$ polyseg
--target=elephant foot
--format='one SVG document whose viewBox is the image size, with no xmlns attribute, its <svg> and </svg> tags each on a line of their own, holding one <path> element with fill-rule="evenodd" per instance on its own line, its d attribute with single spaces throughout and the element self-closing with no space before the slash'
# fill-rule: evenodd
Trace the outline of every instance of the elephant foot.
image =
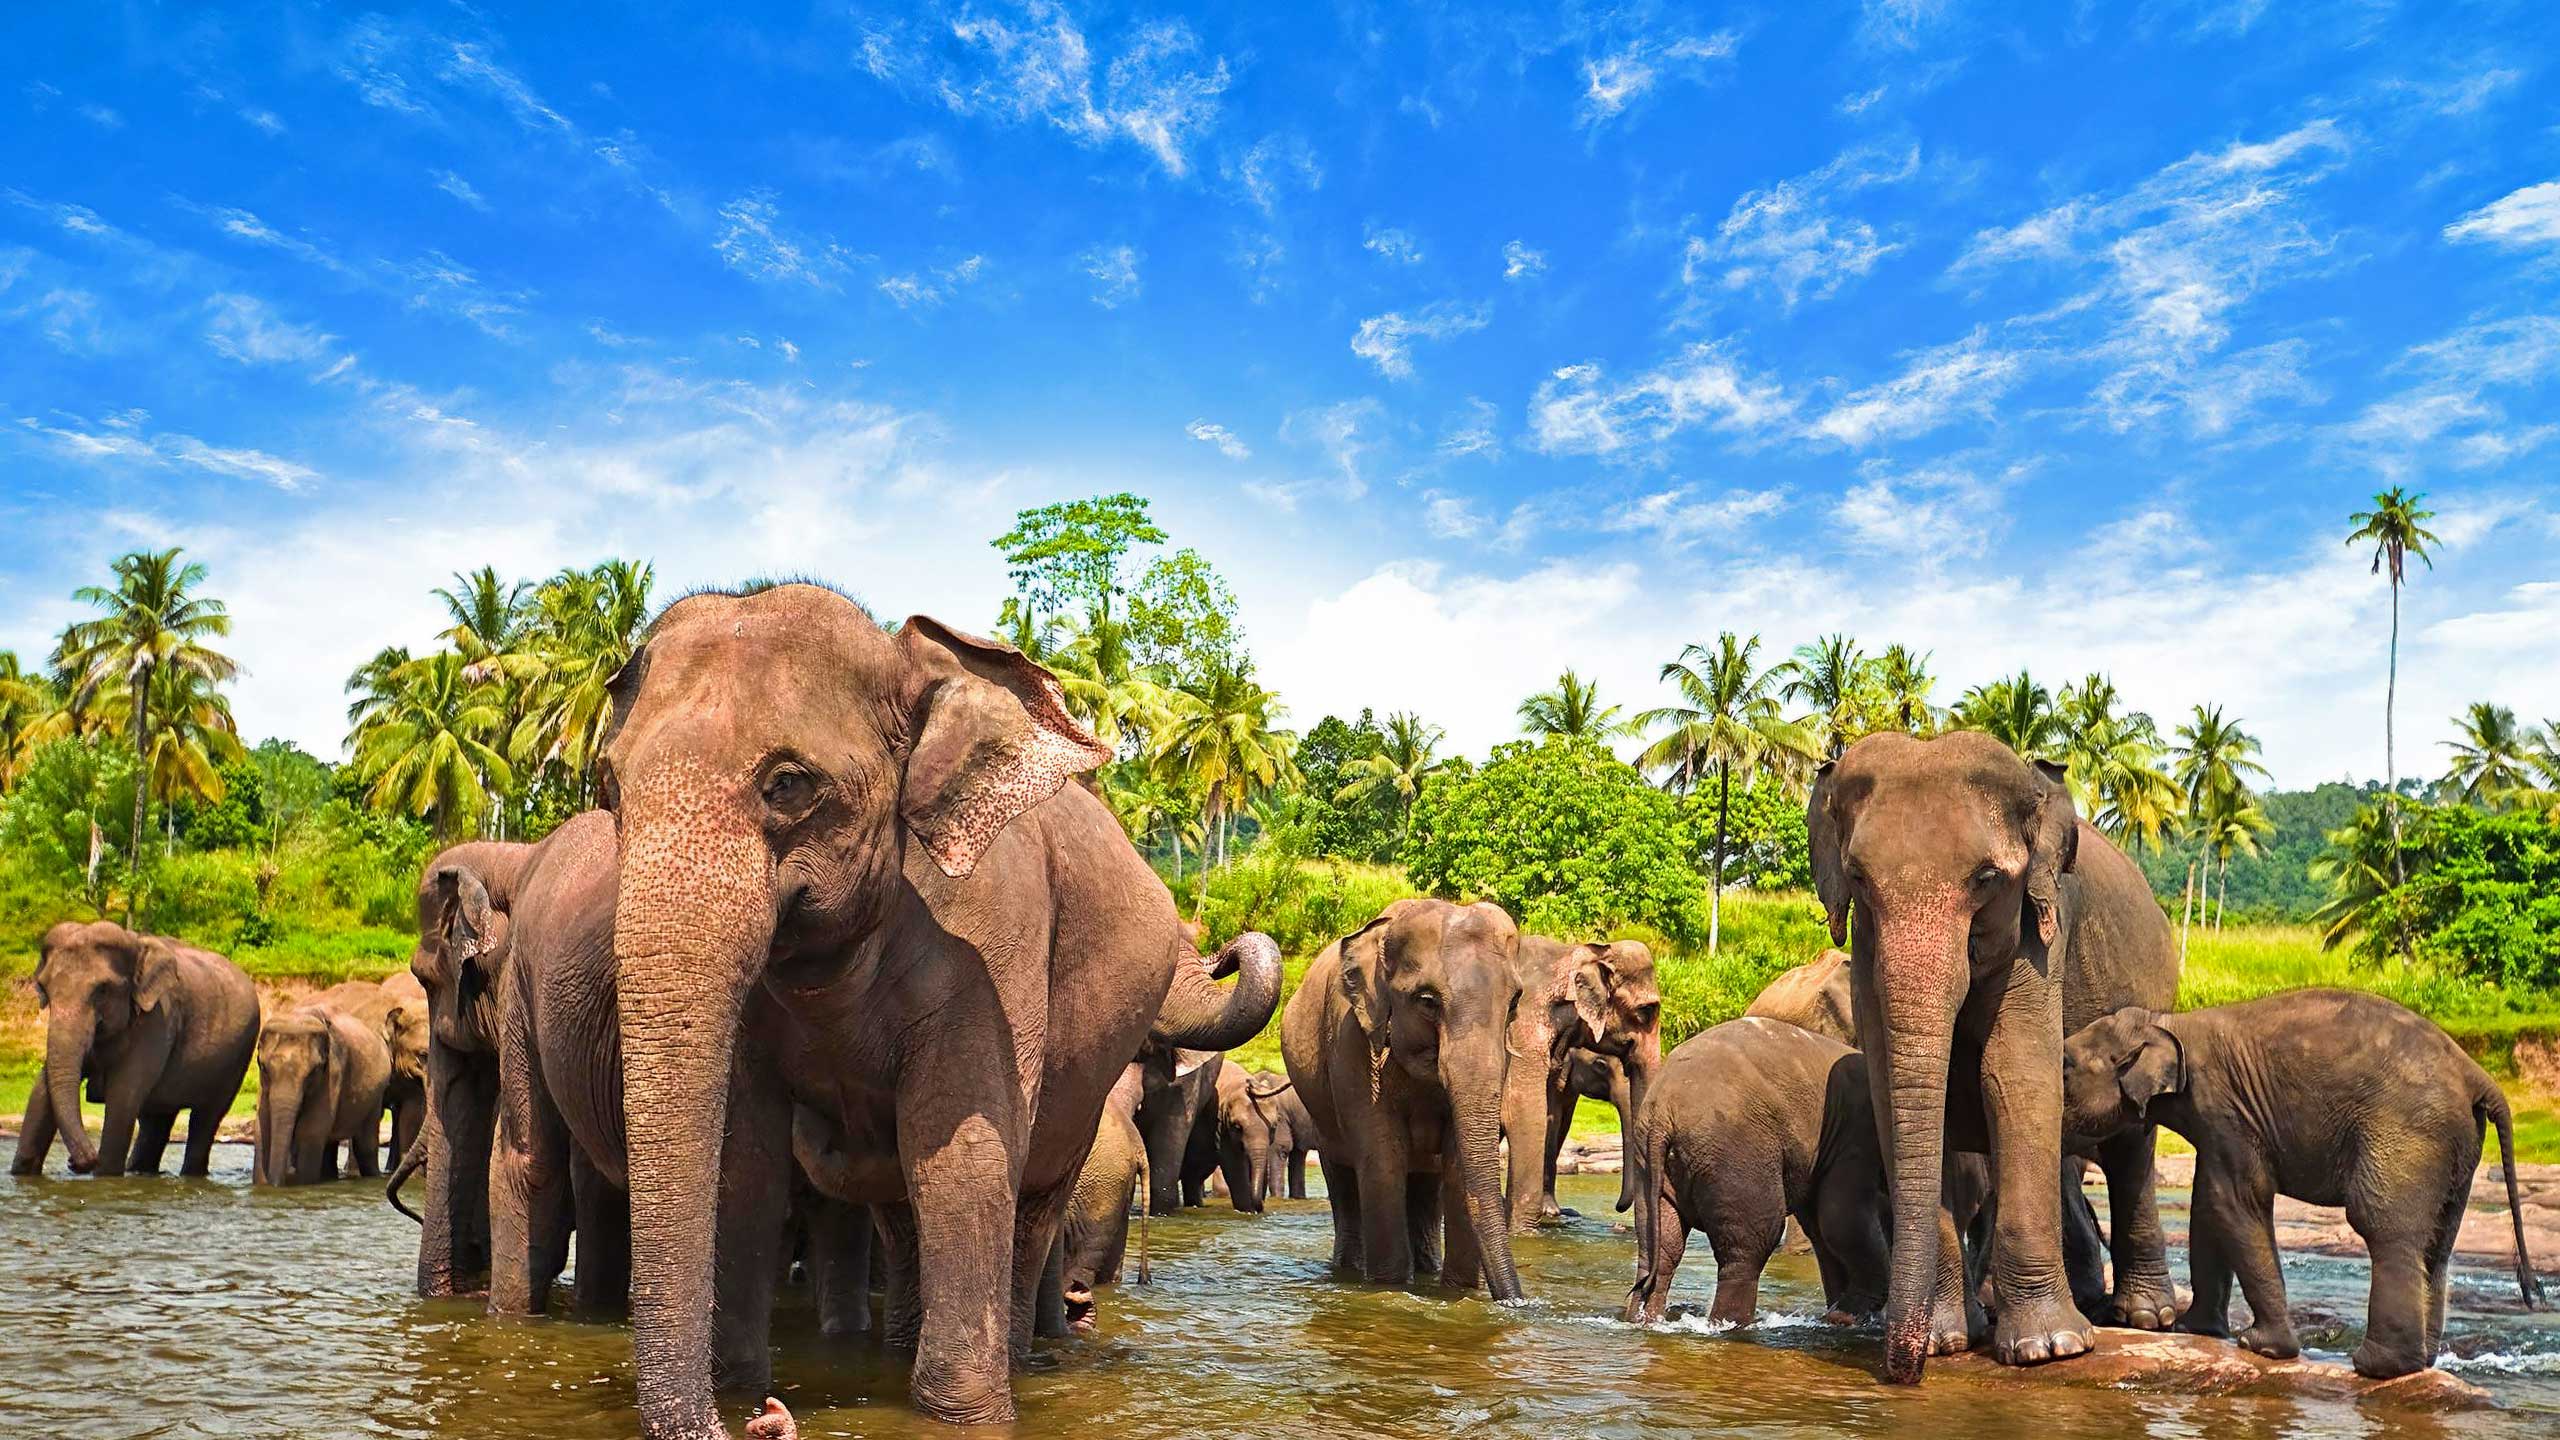
<svg viewBox="0 0 2560 1440">
<path fill-rule="evenodd" d="M 1993 1357 L 2003 1365 L 2026 1367 L 2087 1353 L 2094 1344 L 2094 1332 L 2084 1317 L 2059 1297 L 2012 1300 L 2004 1306 L 1994 1331 Z"/>
<path fill-rule="evenodd" d="M 799 1433 L 793 1414 L 777 1399 L 769 1396 L 764 1400 L 762 1410 L 749 1420 L 745 1428 L 745 1433 L 749 1440 L 799 1440 Z"/>
<path fill-rule="evenodd" d="M 2164 1279 L 2120 1285 L 2104 1313 L 2107 1322 L 2123 1327 L 2149 1331 L 2167 1330 L 2175 1321 L 2180 1309 L 2175 1287 Z"/>
<path fill-rule="evenodd" d="M 2350 1358 L 2351 1364 L 2356 1373 L 2368 1379 L 2383 1380 L 2398 1378 L 2429 1368 L 2430 1360 L 2402 1346 L 2378 1345 L 2369 1338 L 2353 1352 Z"/>
<path fill-rule="evenodd" d="M 2169 1328 L 2170 1332 L 2222 1339 L 2232 1338 L 2227 1316 L 2208 1315 L 2189 1309 L 2181 1314 Z"/>
<path fill-rule="evenodd" d="M 97 1172 L 99 1161 L 94 1157 L 84 1160 L 75 1157 L 70 1159 L 68 1163 L 71 1173 L 85 1175 Z"/>
<path fill-rule="evenodd" d="M 2271 1323 L 2260 1321 L 2239 1332 L 2233 1339 L 2243 1348 L 2272 1359 L 2287 1360 L 2298 1358 L 2300 1351 L 2299 1342 L 2289 1323 L 2281 1322 Z M 2407 1369 L 2393 1372 L 2393 1374 L 2409 1373 Z M 2367 1373 L 2358 1364 L 2359 1373 Z"/>
<path fill-rule="evenodd" d="M 41 1160 L 16 1159 L 10 1165 L 9 1174 L 15 1177 L 31 1176 L 41 1173 Z"/>
<path fill-rule="evenodd" d="M 1982 1338 L 1983 1324 L 1979 1316 L 1966 1305 L 1962 1295 L 1940 1298 L 1932 1303 L 1927 1354 L 1934 1356 L 1966 1353 Z"/>
</svg>

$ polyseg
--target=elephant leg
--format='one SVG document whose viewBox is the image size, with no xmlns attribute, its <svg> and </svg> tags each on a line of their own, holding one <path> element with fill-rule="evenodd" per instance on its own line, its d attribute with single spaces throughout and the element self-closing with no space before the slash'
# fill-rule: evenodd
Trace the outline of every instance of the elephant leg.
<svg viewBox="0 0 2560 1440">
<path fill-rule="evenodd" d="M 1638 1256 L 1636 1280 L 1621 1316 L 1628 1323 L 1650 1324 L 1663 1319 L 1678 1268 L 1684 1258 L 1690 1227 L 1665 1176 L 1650 1176 L 1647 1181 L 1660 1191 L 1652 1208 L 1653 1222 L 1650 1231 L 1637 1234 Z M 1636 1209 L 1641 1225 L 1645 1208 L 1640 1204 Z"/>
<path fill-rule="evenodd" d="M 182 1177 L 202 1178 L 209 1175 L 211 1150 L 216 1142 L 219 1127 L 226 1114 L 225 1107 L 206 1104 L 193 1107 L 188 1113 L 188 1125 L 180 1173 Z"/>
<path fill-rule="evenodd" d="M 1021 1132 L 1011 1104 L 1015 1057 L 949 1035 L 947 1043 L 912 1062 L 899 1092 L 898 1143 L 917 1228 L 923 1313 L 910 1389 L 918 1409 L 931 1418 L 957 1424 L 1003 1423 L 1013 1419 L 1008 1338 L 1012 1328 Z M 990 1076 L 1008 1077 L 1003 1086 L 990 1086 Z"/>
<path fill-rule="evenodd" d="M 715 1213 L 715 1285 L 712 1336 L 714 1385 L 723 1390 L 764 1394 L 771 1382 L 770 1329 L 774 1297 L 781 1272 L 793 1177 L 790 1143 L 790 1103 L 776 1080 L 744 1058 L 756 1048 L 742 1042 L 733 1069 Z"/>
<path fill-rule="evenodd" d="M 574 1205 L 576 1258 L 573 1303 L 582 1312 L 614 1311 L 627 1302 L 630 1279 L 630 1211 L 628 1194 L 573 1148 L 570 1166 L 570 1187 Z"/>
<path fill-rule="evenodd" d="M 56 1136 L 57 1128 L 44 1071 L 40 1067 L 24 1116 L 10 1167 L 10 1174 L 20 1176 L 38 1174 Z"/>
<path fill-rule="evenodd" d="M 1774 1215 L 1754 1214 L 1746 1221 L 1711 1228 L 1707 1233 L 1717 1266 L 1715 1295 L 1709 1315 L 1710 1322 L 1741 1327 L 1756 1321 L 1759 1284 L 1767 1262 L 1783 1239 L 1783 1211 Z"/>
<path fill-rule="evenodd" d="M 2432 1365 L 2431 1333 L 2436 1327 L 2436 1278 L 2439 1251 L 2449 1253 L 2449 1232 L 2458 1226 L 2468 1186 L 2456 1184 L 2452 1197 L 2432 1210 L 2423 1209 L 2404 1193 L 2360 1197 L 2351 1192 L 2347 1218 L 2371 1255 L 2371 1275 L 2365 1336 L 2350 1358 L 2356 1372 L 2371 1379 L 2397 1378 Z"/>
<path fill-rule="evenodd" d="M 2109 1295 L 2106 1272 L 2106 1238 L 2099 1228 L 2093 1207 L 2085 1196 L 2080 1158 L 2067 1152 L 2061 1156 L 2058 1197 L 2064 1268 L 2075 1308 L 2093 1323 L 2104 1323 L 2108 1317 Z"/>
<path fill-rule="evenodd" d="M 1974 1268 L 1988 1269 L 1998 1206 L 1986 1180 L 1984 1156 L 1950 1150 L 1943 1154 L 1938 1226 L 1938 1272 L 1933 1283 L 1931 1306 L 1931 1354 L 1963 1353 L 1981 1340 L 1990 1328 L 1981 1296 L 1985 1287 Z M 1966 1206 L 1974 1207 L 1968 1221 Z"/>
<path fill-rule="evenodd" d="M 382 1116 L 380 1111 L 375 1111 L 360 1122 L 350 1143 L 350 1158 L 357 1175 L 362 1178 L 378 1178 L 381 1173 Z"/>
<path fill-rule="evenodd" d="M 2467 1204 L 2467 1187 L 2457 1184 L 2449 1197 L 2427 1249 L 2428 1276 L 2426 1334 L 2421 1352 L 2428 1365 L 2433 1365 L 2436 1357 L 2443 1353 L 2443 1336 L 2449 1284 L 2449 1266 Z"/>
<path fill-rule="evenodd" d="M 1826 1278 L 1827 1301 L 1834 1312 L 1857 1318 L 1882 1310 L 1885 1298 L 1884 1284 L 1889 1271 L 1889 1251 L 1880 1204 L 1871 1178 L 1836 1169 L 1824 1175 L 1818 1185 L 1812 1222 L 1805 1227 L 1819 1257 L 1828 1257 L 1829 1272 L 1840 1277 L 1836 1287 Z"/>
<path fill-rule="evenodd" d="M 1416 1268 L 1409 1218 L 1408 1177 L 1401 1151 L 1388 1155 L 1373 1153 L 1359 1173 L 1357 1219 L 1360 1228 L 1361 1256 L 1365 1276 L 1371 1283 L 1400 1286 L 1411 1282 Z"/>
<path fill-rule="evenodd" d="M 176 1119 L 176 1111 L 162 1113 L 144 1114 L 138 1118 L 136 1132 L 126 1167 L 129 1174 L 155 1176 L 159 1174 L 165 1148 Z"/>
<path fill-rule="evenodd" d="M 2139 1329 L 2165 1330 L 2177 1316 L 2176 1290 L 2166 1260 L 2166 1244 L 2157 1213 L 2155 1165 L 2157 1127 L 2145 1126 L 2135 1132 L 2112 1139 L 2099 1149 L 2099 1166 L 2107 1178 L 2110 1207 L 2109 1241 L 2113 1268 L 2113 1294 L 2108 1314 L 2113 1323 Z"/>
<path fill-rule="evenodd" d="M 567 1263 L 569 1234 L 575 1211 L 570 1189 L 570 1143 L 565 1123 L 540 1087 L 532 1059 L 519 1046 L 509 1051 L 500 1068 L 500 1093 L 489 1185 L 491 1260 L 488 1307 L 492 1314 L 532 1315 L 545 1312 L 549 1287 Z"/>
<path fill-rule="evenodd" d="M 111 1082 L 106 1095 L 104 1119 L 98 1137 L 98 1161 L 93 1173 L 100 1177 L 122 1176 L 132 1148 L 133 1136 L 139 1116 L 140 1094 L 137 1087 Z M 129 1056 L 127 1068 L 132 1068 Z"/>
<path fill-rule="evenodd" d="M 809 1215 L 808 1238 L 812 1284 L 823 1340 L 844 1341 L 871 1331 L 871 1302 L 869 1276 L 873 1222 L 868 1207 L 819 1196 Z"/>
<path fill-rule="evenodd" d="M 2091 1326 L 2073 1305 L 2062 1257 L 2058 1177 L 2061 1148 L 2060 1088 L 2052 1078 L 2061 1072 L 2060 986 L 2022 961 L 2015 966 L 1993 1013 L 1979 1073 L 1997 1198 L 1991 1271 L 1998 1312 L 1993 1334 L 1994 1358 L 2006 1365 L 2031 1365 L 2085 1353 L 2095 1341 Z"/>
<path fill-rule="evenodd" d="M 1288 1197 L 1294 1200 L 1308 1199 L 1306 1184 L 1307 1151 L 1293 1149 L 1288 1156 Z"/>
<path fill-rule="evenodd" d="M 2236 1278 L 2252 1312 L 2252 1324 L 2233 1338 L 2243 1347 L 2279 1359 L 2295 1358 L 2300 1349 L 2292 1326 L 2275 1238 L 2273 1216 L 2274 1184 L 2261 1166 L 2224 1157 L 2223 1163 L 2208 1165 L 2199 1157 L 2190 1226 L 2199 1231 L 2211 1225 L 2219 1251 Z M 2375 1258 L 2376 1287 L 2380 1287 L 2383 1268 L 2379 1254 Z"/>
<path fill-rule="evenodd" d="M 1441 1186 L 1436 1176 L 1425 1174 L 1408 1174 L 1405 1201 L 1409 1242 L 1414 1274 L 1436 1274 L 1442 1269 L 1441 1236 Z"/>
<path fill-rule="evenodd" d="M 2221 1338 L 2230 1337 L 2229 1304 L 2234 1275 L 2223 1228 L 2232 1222 L 2221 1213 L 2220 1182 L 2212 1178 L 2212 1166 L 2207 1157 L 2199 1155 L 2191 1204 L 2188 1250 L 2192 1291 L 2190 1304 L 2170 1328 L 2178 1332 Z"/>
<path fill-rule="evenodd" d="M 1328 1201 L 1335 1237 L 1332 1265 L 1337 1274 L 1364 1274 L 1363 1250 L 1364 1240 L 1358 1174 L 1348 1166 L 1335 1161 L 1328 1152 L 1320 1152 L 1319 1166 L 1328 1190 Z"/>
<path fill-rule="evenodd" d="M 425 1103 L 422 1095 L 405 1097 L 394 1106 L 393 1113 L 391 1154 L 395 1162 L 409 1154 L 423 1128 Z"/>
<path fill-rule="evenodd" d="M 884 1344 L 912 1352 L 919 1343 L 923 1312 L 918 1277 L 920 1266 L 919 1238 L 913 1208 L 903 1201 L 873 1206 L 873 1214 L 884 1285 L 882 1332 Z"/>
<path fill-rule="evenodd" d="M 1442 1251 L 1441 1284 L 1456 1291 L 1474 1292 L 1482 1281 L 1482 1259 L 1479 1245 L 1466 1211 L 1466 1197 L 1455 1155 L 1444 1157 L 1438 1180 L 1436 1202 L 1441 1218 Z"/>
<path fill-rule="evenodd" d="M 1559 1158 L 1580 1099 L 1568 1086 L 1555 1085 L 1550 1087 L 1542 1152 L 1542 1175 L 1543 1189 L 1539 1204 L 1538 1219 L 1542 1221 L 1564 1218 L 1564 1210 L 1556 1196 Z"/>
<path fill-rule="evenodd" d="M 1018 1201 L 1015 1221 L 1013 1355 L 1017 1369 L 1028 1356 L 1032 1337 L 1061 1338 L 1068 1333 L 1063 1290 L 1064 1249 L 1060 1241 L 1064 1210 L 1073 1193 L 1073 1175 L 1037 1195 L 1025 1195 Z"/>
</svg>

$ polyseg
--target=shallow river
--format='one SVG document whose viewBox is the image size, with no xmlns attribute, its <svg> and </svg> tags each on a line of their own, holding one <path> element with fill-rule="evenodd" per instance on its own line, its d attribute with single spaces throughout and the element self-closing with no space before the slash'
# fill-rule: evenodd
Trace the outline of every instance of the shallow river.
<svg viewBox="0 0 2560 1440">
<path fill-rule="evenodd" d="M 1217 1203 L 1153 1225 L 1156 1283 L 1106 1292 L 1096 1335 L 1041 1346 L 1054 1365 L 1018 1381 L 1024 1435 L 1087 1430 L 1114 1437 L 1371 1434 L 1404 1437 L 1632 1437 L 1691 1432 L 1758 1437 L 1981 1435 L 2083 1440 L 2282 1437 L 2286 1440 L 2506 1440 L 2560 1435 L 2560 1318 L 2521 1314 L 2502 1272 L 2462 1269 L 2448 1331 L 2456 1370 L 2498 1395 L 2506 1411 L 2441 1419 L 2293 1400 L 2168 1397 L 2065 1386 L 2023 1392 L 1940 1376 L 1917 1390 L 1886 1389 L 1871 1378 L 1879 1338 L 1807 1322 L 1822 1308 L 1810 1258 L 1779 1256 L 1763 1289 L 1764 1322 L 1753 1331 L 1718 1334 L 1691 1320 L 1640 1332 L 1608 1320 L 1629 1281 L 1631 1242 L 1595 1219 L 1520 1243 L 1520 1270 L 1534 1301 L 1520 1308 L 1340 1284 L 1322 1274 L 1331 1236 L 1323 1201 L 1311 1199 L 1252 1220 Z M 248 1188 L 246 1147 L 222 1146 L 213 1181 L 0 1179 L 0 1436 L 439 1436 L 622 1440 L 637 1434 L 625 1332 L 611 1324 L 490 1320 L 471 1302 L 420 1302 L 410 1294 L 414 1232 L 368 1182 L 276 1193 Z M 800 1292 L 785 1291 L 776 1382 L 809 1437 L 943 1435 L 906 1410 L 903 1371 L 870 1348 L 822 1349 Z M 2288 1256 L 2288 1277 L 2306 1344 L 2341 1359 L 2362 1321 L 2363 1263 Z M 1679 1277 L 1679 1300 L 1705 1303 L 1713 1261 L 1699 1241 Z M 1566 1203 L 1606 1215 L 1613 1179 L 1567 1181 Z"/>
</svg>

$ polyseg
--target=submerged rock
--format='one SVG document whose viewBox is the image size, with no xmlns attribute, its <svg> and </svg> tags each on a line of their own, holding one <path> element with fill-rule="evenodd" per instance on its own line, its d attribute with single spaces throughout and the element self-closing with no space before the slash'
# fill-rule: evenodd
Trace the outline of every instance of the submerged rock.
<svg viewBox="0 0 2560 1440">
<path fill-rule="evenodd" d="M 2431 1369 L 2388 1381 L 2368 1380 L 2342 1364 L 2304 1359 L 2278 1362 L 2212 1337 L 2100 1327 L 2094 1351 L 2085 1356 L 2030 1368 L 2001 1366 L 1986 1350 L 1930 1361 L 1931 1371 L 1992 1383 L 2070 1385 L 2194 1395 L 2282 1396 L 2347 1401 L 2442 1413 L 2497 1408 L 2487 1391 L 2440 1370 Z"/>
</svg>

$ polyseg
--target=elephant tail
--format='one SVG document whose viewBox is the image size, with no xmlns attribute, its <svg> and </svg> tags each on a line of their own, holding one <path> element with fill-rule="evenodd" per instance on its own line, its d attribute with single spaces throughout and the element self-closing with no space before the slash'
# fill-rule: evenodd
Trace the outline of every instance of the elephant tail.
<svg viewBox="0 0 2560 1440">
<path fill-rule="evenodd" d="M 400 1192 L 408 1179 L 426 1162 L 427 1136 L 422 1130 L 388 1178 L 385 1194 L 390 1204 L 401 1213 L 422 1226 L 424 1222 L 421 1214 L 411 1208 L 402 1200 Z"/>
<path fill-rule="evenodd" d="M 1670 1277 L 1661 1273 L 1662 1260 L 1659 1243 L 1664 1167 L 1668 1154 L 1668 1128 L 1655 1116 L 1650 1123 L 1641 1123 L 1635 1138 L 1637 1154 L 1622 1155 L 1622 1168 L 1639 1166 L 1633 1195 L 1636 1239 L 1636 1275 L 1621 1317 L 1626 1324 L 1647 1323 L 1660 1316 L 1662 1299 L 1667 1295 Z"/>
<path fill-rule="evenodd" d="M 1134 1198 L 1138 1212 L 1139 1239 L 1136 1284 L 1151 1284 L 1150 1246 L 1149 1248 L 1151 1214 L 1149 1161 L 1142 1146 L 1137 1157 L 1137 1186 Z"/>
<path fill-rule="evenodd" d="M 2475 1117 L 2494 1124 L 2498 1138 L 2514 1236 L 2516 1274 L 2523 1300 L 2528 1309 L 2540 1308 L 2543 1298 L 2541 1287 L 2530 1262 L 2520 1201 L 2510 1109 L 2501 1091 L 2491 1082 L 2483 1085 L 2483 1092 L 2475 1104 Z"/>
</svg>

